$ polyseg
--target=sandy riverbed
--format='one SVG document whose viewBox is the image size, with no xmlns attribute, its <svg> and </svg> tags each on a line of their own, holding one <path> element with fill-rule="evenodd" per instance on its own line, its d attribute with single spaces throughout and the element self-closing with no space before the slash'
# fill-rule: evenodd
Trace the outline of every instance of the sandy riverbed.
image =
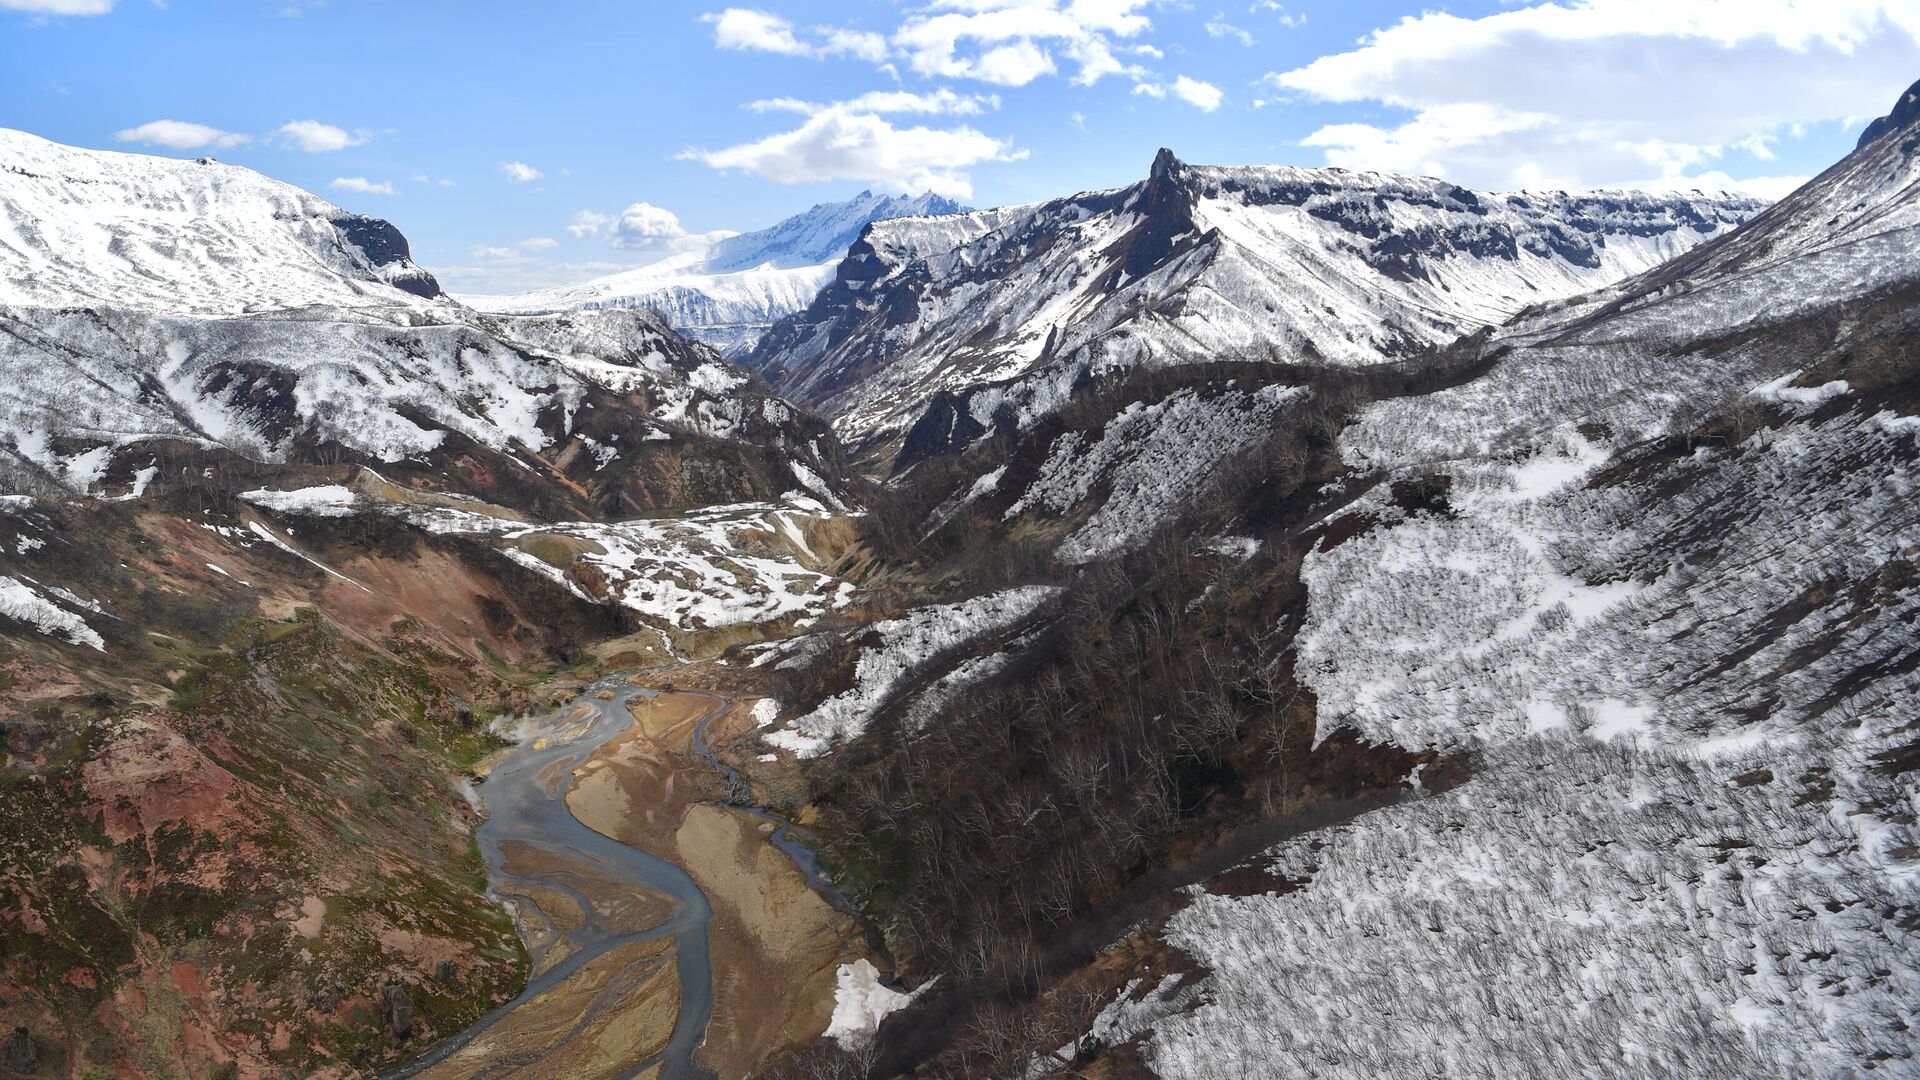
<svg viewBox="0 0 1920 1080">
<path fill-rule="evenodd" d="M 801 872 L 767 840 L 772 824 L 749 814 L 699 801 L 720 794 L 714 773 L 690 751 L 693 730 L 715 704 L 708 698 L 683 693 L 632 700 L 636 724 L 575 771 L 578 779 L 566 798 L 569 810 L 589 828 L 680 864 L 709 898 L 715 913 L 709 929 L 716 1005 L 706 1041 L 695 1060 L 722 1077 L 745 1076 L 775 1051 L 821 1033 L 831 1017 L 836 966 L 867 955 L 859 928 L 808 887 Z M 708 729 L 712 742 L 721 746 L 754 727 L 744 708 L 736 706 Z M 670 1028 L 673 1011 L 666 1009 L 662 1021 Z"/>
</svg>

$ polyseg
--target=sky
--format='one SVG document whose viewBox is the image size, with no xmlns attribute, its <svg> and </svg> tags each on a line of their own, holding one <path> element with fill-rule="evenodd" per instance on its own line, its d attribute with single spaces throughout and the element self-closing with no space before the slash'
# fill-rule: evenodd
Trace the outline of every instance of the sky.
<svg viewBox="0 0 1920 1080">
<path fill-rule="evenodd" d="M 934 191 L 977 206 L 1028 202 L 1141 180 L 1159 146 L 1195 163 L 1330 166 L 1441 176 L 1476 189 L 1632 187 L 1733 189 L 1775 198 L 1839 158 L 1920 73 L 1920 0 L 1466 0 L 1454 3 L 1314 0 L 747 0 L 750 6 L 664 0 L 530 4 L 459 0 L 0 0 L 0 124 L 77 146 L 234 161 L 396 223 L 413 243 L 415 258 L 458 292 L 510 292 L 577 281 L 633 266 L 863 190 Z"/>
</svg>

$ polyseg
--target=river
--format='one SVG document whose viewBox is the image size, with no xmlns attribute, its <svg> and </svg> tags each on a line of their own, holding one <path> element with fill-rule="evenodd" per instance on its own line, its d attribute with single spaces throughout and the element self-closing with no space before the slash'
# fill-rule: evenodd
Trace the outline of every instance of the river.
<svg viewBox="0 0 1920 1080">
<path fill-rule="evenodd" d="M 613 949 L 672 935 L 679 990 L 678 1012 L 671 1037 L 661 1052 L 635 1064 L 625 1075 L 635 1076 L 658 1063 L 669 1080 L 693 1076 L 692 1056 L 705 1037 L 714 1003 L 708 932 L 713 907 L 684 869 L 584 826 L 567 808 L 566 795 L 575 769 L 634 722 L 626 704 L 634 697 L 656 693 L 613 675 L 591 684 L 574 704 L 523 724 L 523 742 L 502 756 L 480 791 L 488 816 L 476 834 L 494 892 L 515 903 L 519 916 L 536 907 L 536 888 L 571 896 L 584 916 L 581 924 L 535 950 L 533 969 L 537 972 L 520 995 L 386 1076 L 395 1080 L 424 1072 Z M 611 926 L 605 914 L 575 886 L 587 878 L 653 892 L 669 899 L 673 909 L 664 921 L 638 932 Z M 544 854 L 537 879 L 510 871 L 510 849 L 520 844 Z M 544 969 L 541 960 L 559 947 L 565 958 Z M 716 697 L 715 716 L 728 703 Z"/>
</svg>

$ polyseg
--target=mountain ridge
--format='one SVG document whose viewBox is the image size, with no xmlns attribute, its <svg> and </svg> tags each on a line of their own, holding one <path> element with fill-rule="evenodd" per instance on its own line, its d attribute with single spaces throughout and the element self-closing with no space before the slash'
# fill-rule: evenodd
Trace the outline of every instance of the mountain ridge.
<svg viewBox="0 0 1920 1080">
<path fill-rule="evenodd" d="M 1263 352 L 1283 361 L 1349 365 L 1416 353 L 1473 328 L 1495 325 L 1531 303 L 1579 292 L 1637 272 L 1749 217 L 1763 204 L 1741 197 L 1655 195 L 1638 192 L 1484 194 L 1438 180 L 1287 166 L 1193 166 L 1162 150 L 1145 180 L 1127 187 L 958 216 L 871 224 L 814 303 L 771 330 L 747 360 L 782 391 L 832 415 L 843 435 L 861 443 L 898 440 L 936 394 L 992 385 L 1012 386 L 974 419 L 983 424 L 1013 393 L 1027 412 L 1044 411 L 1082 377 L 1127 367 Z"/>
<path fill-rule="evenodd" d="M 872 220 L 957 213 L 966 208 L 932 192 L 914 196 L 876 195 L 869 190 L 842 202 L 821 203 L 763 229 L 727 237 L 695 251 L 673 256 L 656 263 L 575 284 L 511 295 L 462 295 L 464 301 L 480 309 L 500 313 L 537 313 L 608 308 L 650 308 L 661 313 L 676 330 L 737 359 L 751 350 L 762 333 L 781 317 L 804 307 L 832 276 L 832 267 Z"/>
</svg>

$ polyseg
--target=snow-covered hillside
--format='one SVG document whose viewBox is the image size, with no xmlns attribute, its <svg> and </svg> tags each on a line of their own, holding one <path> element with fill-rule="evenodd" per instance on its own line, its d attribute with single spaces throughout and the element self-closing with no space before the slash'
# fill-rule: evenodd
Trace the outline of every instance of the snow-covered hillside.
<svg viewBox="0 0 1920 1080">
<path fill-rule="evenodd" d="M 1632 192 L 1484 194 L 1439 181 L 1328 169 L 1189 166 L 1162 150 L 1147 181 L 1127 188 L 953 217 L 879 222 L 869 228 L 812 306 L 771 330 L 750 359 L 777 387 L 833 416 L 845 437 L 880 442 L 904 435 L 937 394 L 985 387 L 967 401 L 981 425 L 1009 406 L 1025 417 L 1049 411 L 1085 376 L 1153 364 L 1234 358 L 1357 366 L 1397 358 L 1505 320 L 1527 306 L 1588 291 L 1647 269 L 1728 230 L 1762 208 L 1754 200 L 1722 195 L 1658 195 Z"/>
<path fill-rule="evenodd" d="M 1473 780 L 1280 845 L 1260 860 L 1295 887 L 1258 896 L 1199 895 L 1167 933 L 1209 971 L 1199 1008 L 1157 1022 L 1145 1057 L 1159 1075 L 1844 1076 L 1910 1072 L 1915 1056 L 1920 870 L 1913 734 L 1920 683 L 1920 585 L 1911 556 L 1920 548 L 1920 420 L 1912 392 L 1913 297 L 1920 288 L 1919 162 L 1911 109 L 1846 160 L 1720 242 L 1603 293 L 1527 317 L 1495 335 L 1488 373 L 1447 391 L 1377 403 L 1341 439 L 1347 464 L 1380 479 L 1421 477 L 1446 494 L 1442 508 L 1407 511 L 1379 489 L 1346 510 L 1367 527 L 1307 556 L 1308 607 L 1296 668 L 1317 699 L 1320 737 L 1348 728 L 1370 741 L 1471 753 Z"/>
<path fill-rule="evenodd" d="M 730 357 L 745 356 L 775 321 L 805 307 L 833 276 L 834 268 L 867 223 L 875 220 L 960 213 L 963 206 L 931 193 L 913 197 L 876 195 L 869 191 L 844 202 L 820 204 L 763 230 L 727 237 L 701 250 L 680 254 L 653 264 L 574 285 L 514 295 L 469 295 L 461 298 L 478 309 L 506 313 L 536 313 L 605 308 L 652 308 L 681 334 L 711 346 Z"/>
<path fill-rule="evenodd" d="M 431 276 L 410 262 L 404 237 L 386 221 L 355 217 L 310 194 L 244 169 L 212 163 L 74 149 L 15 132 L 0 132 L 8 160 L 0 179 L 0 478 L 7 490 L 117 494 L 152 457 L 137 445 L 167 439 L 267 462 L 307 461 L 327 445 L 383 462 L 420 464 L 480 448 L 533 473 L 594 472 L 674 438 L 748 440 L 801 463 L 811 475 L 831 475 L 830 451 L 794 409 L 757 392 L 749 374 L 677 335 L 652 311 L 613 311 L 531 317 L 482 314 L 440 295 Z M 774 476 L 770 493 L 802 484 Z"/>
<path fill-rule="evenodd" d="M 0 129 L 0 306 L 102 306 L 174 314 L 230 315 L 316 305 L 420 308 L 417 300 L 439 295 L 433 276 L 411 263 L 405 238 L 385 221 L 354 215 L 319 197 L 250 170 L 207 159 L 185 160 L 66 147 L 23 132 Z"/>
</svg>

